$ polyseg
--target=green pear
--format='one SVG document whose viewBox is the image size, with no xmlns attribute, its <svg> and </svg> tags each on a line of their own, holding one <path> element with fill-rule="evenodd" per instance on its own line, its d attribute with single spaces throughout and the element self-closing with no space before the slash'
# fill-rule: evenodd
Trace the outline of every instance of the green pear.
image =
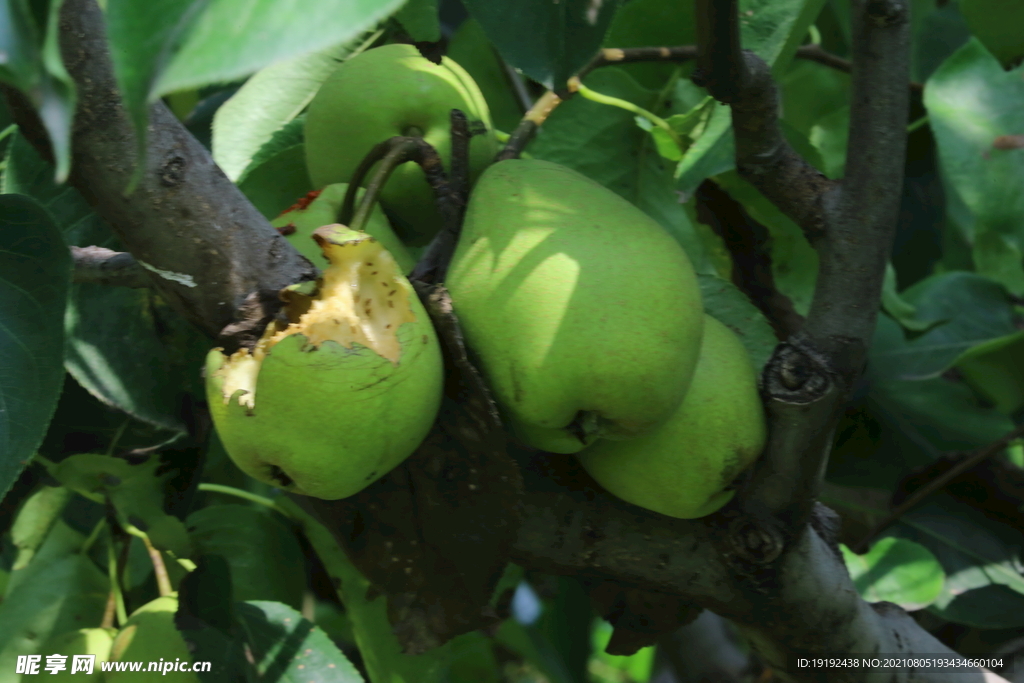
<svg viewBox="0 0 1024 683">
<path fill-rule="evenodd" d="M 48 639 L 40 649 L 39 653 L 43 658 L 41 665 L 45 667 L 47 655 L 60 654 L 66 656 L 65 669 L 54 674 L 46 673 L 46 681 L 69 682 L 79 681 L 87 683 L 91 681 L 94 683 L 105 680 L 100 665 L 108 660 L 116 630 L 103 628 L 85 628 L 65 633 Z M 82 671 L 73 672 L 74 662 L 72 658 L 76 655 L 95 655 L 92 674 L 87 674 Z"/>
<path fill-rule="evenodd" d="M 328 264 L 320 248 L 312 236 L 314 230 L 323 226 L 336 223 L 341 206 L 348 188 L 348 183 L 336 183 L 326 187 L 310 202 L 300 208 L 292 207 L 281 214 L 270 223 L 275 227 L 284 230 L 285 237 L 301 254 L 322 269 Z M 365 232 L 375 238 L 395 259 L 403 273 L 409 273 L 415 265 L 415 261 L 395 234 L 379 206 L 375 206 L 365 226 Z M 364 191 L 360 189 L 357 194 L 357 205 Z"/>
<path fill-rule="evenodd" d="M 394 258 L 371 236 L 335 224 L 318 228 L 313 234 L 329 263 L 311 294 L 294 287 L 282 292 L 288 323 L 273 321 L 252 350 L 241 349 L 229 356 L 215 348 L 208 354 L 206 368 L 207 395 L 214 423 L 227 453 L 244 472 L 261 481 L 300 494 L 326 499 L 340 499 L 355 494 L 399 464 L 416 449 L 431 427 L 440 406 L 444 367 L 433 325 L 408 280 L 402 275 Z"/>
<path fill-rule="evenodd" d="M 369 50 L 343 63 L 322 85 L 310 105 L 305 124 L 305 144 L 307 167 L 314 187 L 349 181 L 358 164 L 375 145 L 395 136 L 420 136 L 436 149 L 446 170 L 451 166 L 450 113 L 453 108 L 463 110 L 470 122 L 479 121 L 487 128 L 486 133 L 472 137 L 470 143 L 470 181 L 474 180 L 493 159 L 498 150 L 486 102 L 476 83 L 458 64 L 446 57 L 437 65 L 422 57 L 414 45 L 392 44 Z M 380 201 L 402 239 L 413 246 L 420 246 L 428 242 L 441 226 L 441 218 L 436 207 L 433 193 L 419 165 L 409 162 L 397 169 L 382 190 Z"/>
<path fill-rule="evenodd" d="M 113 667 L 105 673 L 105 683 L 199 683 L 199 678 L 189 670 L 181 671 L 182 667 L 190 670 L 192 658 L 186 642 L 174 624 L 174 616 L 178 606 L 177 596 L 174 594 L 158 598 L 142 606 L 132 614 L 114 639 L 110 652 L 110 662 L 143 662 L 142 671 L 116 671 Z M 149 662 L 158 662 L 161 668 L 157 671 L 148 671 Z"/>
<path fill-rule="evenodd" d="M 479 181 L 468 204 L 462 235 L 452 260 L 446 283 L 467 341 L 515 433 L 529 446 L 556 453 L 574 453 L 600 437 L 616 439 L 636 437 L 662 424 L 681 403 L 697 361 L 704 321 L 698 282 L 684 250 L 661 226 L 626 200 L 569 168 L 541 160 L 506 160 L 490 166 Z"/>
<path fill-rule="evenodd" d="M 1024 0 L 960 0 L 959 8 L 972 32 L 998 60 L 1008 67 L 1024 54 Z"/>
<path fill-rule="evenodd" d="M 705 321 L 700 357 L 685 399 L 672 417 L 653 433 L 628 441 L 600 441 L 576 455 L 582 465 L 601 486 L 620 499 L 671 517 L 690 519 L 706 516 L 724 506 L 735 494 L 726 487 L 759 456 L 766 443 L 767 429 L 755 372 L 743 344 L 735 334 L 716 319 L 708 316 Z"/>
</svg>

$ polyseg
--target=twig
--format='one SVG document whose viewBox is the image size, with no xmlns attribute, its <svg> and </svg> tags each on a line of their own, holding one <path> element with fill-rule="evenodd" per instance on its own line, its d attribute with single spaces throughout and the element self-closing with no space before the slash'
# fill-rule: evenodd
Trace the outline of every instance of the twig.
<svg viewBox="0 0 1024 683">
<path fill-rule="evenodd" d="M 955 478 L 1005 449 L 1011 442 L 1024 437 L 1024 425 L 1021 425 L 994 442 L 976 450 L 967 457 L 961 459 L 950 469 L 913 492 L 884 519 L 871 528 L 852 550 L 859 553 L 866 551 L 871 540 L 887 527 L 898 520 L 930 495 L 944 488 Z"/>
<path fill-rule="evenodd" d="M 444 222 L 442 228 L 427 247 L 409 278 L 430 284 L 444 281 L 452 257 L 458 242 L 469 194 L 469 144 L 471 136 L 467 118 L 464 113 L 457 109 L 453 109 L 450 114 L 452 143 L 451 148 L 452 160 L 449 187 L 450 196 L 442 202 L 442 197 L 438 195 L 439 206 Z"/>
<path fill-rule="evenodd" d="M 747 85 L 748 70 L 744 62 L 740 39 L 738 11 L 738 0 L 697 0 L 695 7 L 697 42 L 697 63 L 692 78 L 694 83 L 705 88 L 717 99 L 726 103 L 732 103 L 737 94 L 746 89 Z"/>
<path fill-rule="evenodd" d="M 417 141 L 421 138 L 396 136 L 374 146 L 366 156 L 360 161 L 349 182 L 343 202 L 339 210 L 337 221 L 357 231 L 364 231 L 366 225 L 385 183 L 397 167 L 408 160 L 410 155 L 417 147 Z M 370 171 L 378 162 L 380 163 L 367 186 L 357 207 L 354 200 L 359 190 Z"/>
<path fill-rule="evenodd" d="M 848 73 L 852 73 L 852 62 L 848 60 L 828 52 L 823 49 L 820 45 L 813 44 L 799 46 L 795 55 L 798 58 L 816 62 L 833 69 Z M 910 80 L 909 87 L 912 91 L 919 93 L 923 91 L 924 84 Z"/>
<path fill-rule="evenodd" d="M 98 246 L 79 247 L 70 246 L 74 264 L 73 279 L 74 283 L 84 283 L 135 288 L 143 288 L 152 286 L 152 279 L 130 253 L 118 252 Z"/>
<path fill-rule="evenodd" d="M 798 331 L 803 323 L 803 318 L 795 309 L 791 300 L 777 289 L 772 271 L 771 238 L 767 228 L 753 219 L 742 206 L 711 180 L 706 180 L 698 188 L 696 194 L 696 207 L 698 218 L 722 238 L 732 257 L 733 265 L 732 282 L 762 311 L 773 328 L 779 340 L 785 340 Z"/>
<path fill-rule="evenodd" d="M 555 92 L 549 90 L 542 95 L 525 115 L 511 135 L 509 140 L 496 157 L 496 161 L 518 158 L 522 151 L 533 137 L 539 127 L 562 100 Z"/>
</svg>

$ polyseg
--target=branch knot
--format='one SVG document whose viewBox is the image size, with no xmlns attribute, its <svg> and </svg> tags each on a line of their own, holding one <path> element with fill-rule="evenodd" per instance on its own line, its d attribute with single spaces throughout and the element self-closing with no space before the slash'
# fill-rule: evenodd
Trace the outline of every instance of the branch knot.
<svg viewBox="0 0 1024 683">
<path fill-rule="evenodd" d="M 789 403 L 810 403 L 825 395 L 834 382 L 833 375 L 826 360 L 797 341 L 787 341 L 777 346 L 762 375 L 763 388 L 771 397 Z"/>
</svg>

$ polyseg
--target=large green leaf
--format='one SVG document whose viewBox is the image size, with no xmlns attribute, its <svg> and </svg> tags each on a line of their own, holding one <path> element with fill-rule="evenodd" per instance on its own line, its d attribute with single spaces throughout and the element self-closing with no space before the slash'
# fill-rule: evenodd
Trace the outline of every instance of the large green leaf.
<svg viewBox="0 0 1024 683">
<path fill-rule="evenodd" d="M 362 35 L 355 40 L 299 56 L 267 66 L 255 74 L 229 99 L 219 108 L 213 118 L 212 135 L 212 151 L 214 159 L 229 178 L 237 182 L 256 155 L 278 130 L 298 116 L 309 103 L 323 82 L 341 62 L 351 56 L 360 46 Z"/>
<path fill-rule="evenodd" d="M 497 129 L 510 133 L 519 122 L 524 113 L 522 105 L 512 90 L 509 76 L 504 65 L 478 22 L 471 18 L 462 23 L 449 42 L 447 55 L 467 71 L 480 88 L 488 105 L 493 123 Z"/>
<path fill-rule="evenodd" d="M 846 566 L 861 597 L 871 602 L 886 601 L 897 604 L 909 611 L 921 609 L 931 604 L 940 594 L 944 584 L 945 574 L 937 559 L 926 547 L 905 539 L 889 537 L 877 541 L 865 555 L 857 555 L 845 546 L 841 547 Z"/>
<path fill-rule="evenodd" d="M 363 683 L 362 676 L 323 631 L 292 608 L 277 602 L 251 600 L 236 606 L 237 619 L 243 624 L 256 670 L 262 680 L 284 683 Z"/>
<path fill-rule="evenodd" d="M 732 283 L 713 275 L 700 274 L 699 279 L 702 299 L 705 311 L 733 330 L 741 340 L 748 353 L 755 372 L 759 375 L 778 343 L 773 330 L 761 311 Z"/>
<path fill-rule="evenodd" d="M 902 431 L 910 433 L 918 440 L 926 442 L 938 451 L 975 448 L 998 439 L 1014 427 L 1012 421 L 992 408 L 981 404 L 967 385 L 944 377 L 932 377 L 925 379 L 900 379 L 902 364 L 912 364 L 919 355 L 910 349 L 898 324 L 886 315 L 880 315 L 870 353 L 867 376 L 871 386 L 870 395 L 883 416 L 899 425 Z M 921 448 L 919 442 L 914 448 Z"/>
<path fill-rule="evenodd" d="M 156 0 L 150 3 L 131 0 L 108 0 L 106 14 L 111 52 L 120 89 L 137 130 L 144 131 L 148 104 L 168 93 L 238 80 L 272 64 L 337 45 L 353 39 L 401 6 L 403 0 L 298 0 L 284 4 L 273 0 Z"/>
<path fill-rule="evenodd" d="M 915 308 L 917 319 L 933 323 L 928 331 L 904 343 L 893 343 L 872 350 L 871 358 L 876 376 L 888 379 L 921 380 L 936 377 L 961 359 L 968 357 L 972 348 L 1017 333 L 1020 316 L 1014 312 L 1013 302 L 996 282 L 976 274 L 961 271 L 936 275 L 916 283 L 902 293 L 902 299 Z M 945 324 L 933 324 L 943 320 Z"/>
<path fill-rule="evenodd" d="M 201 554 L 218 554 L 224 557 L 230 566 L 232 584 L 236 601 L 270 600 L 300 608 L 305 586 L 305 562 L 301 547 L 290 529 L 282 523 L 279 517 L 263 509 L 234 504 L 204 507 L 188 516 L 186 523 L 193 543 Z"/>
<path fill-rule="evenodd" d="M 396 14 L 396 18 L 412 39 L 418 42 L 433 42 L 441 39 L 441 30 L 438 12 L 438 0 L 408 0 Z"/>
<path fill-rule="evenodd" d="M 608 48 L 623 48 L 696 44 L 694 0 L 633 0 L 623 6 L 615 16 L 602 45 Z M 620 67 L 647 89 L 660 89 L 678 66 L 666 63 L 637 63 L 624 65 Z"/>
<path fill-rule="evenodd" d="M 97 398 L 133 416 L 165 429 L 185 431 L 179 414 L 181 391 L 203 392 L 199 381 L 199 369 L 208 344 L 203 337 L 172 312 L 149 290 L 90 284 L 74 284 L 71 289 L 66 311 L 62 316 L 68 341 L 65 356 L 66 369 Z M 3 186 L 5 190 L 31 195 L 43 204 L 55 218 L 68 243 L 83 247 L 93 245 L 120 250 L 120 244 L 107 225 L 71 186 L 54 184 L 50 167 L 20 135 L 11 145 Z"/>
<path fill-rule="evenodd" d="M 7 492 L 43 439 L 62 388 L 64 347 L 63 315 L 71 279 L 71 258 L 63 237 L 46 209 L 30 197 L 19 195 L 0 195 L 0 366 L 3 370 L 0 374 L 0 498 Z"/>
<path fill-rule="evenodd" d="M 1018 296 L 1024 294 L 1024 155 L 1021 141 L 1020 113 L 1024 106 L 1024 65 L 1007 73 L 975 38 L 948 59 L 929 79 L 924 94 L 924 101 L 938 146 L 943 174 L 950 192 L 956 193 L 973 215 L 973 225 L 967 225 L 965 237 L 972 246 L 974 259 L 978 272 L 992 277 Z"/>
<path fill-rule="evenodd" d="M 14 672 L 18 655 L 39 654 L 39 647 L 52 636 L 80 628 L 99 626 L 107 600 L 109 582 L 88 558 L 79 553 L 85 537 L 58 520 L 40 550 L 26 567 L 11 573 L 5 597 L 0 606 L 0 671 Z"/>
<path fill-rule="evenodd" d="M 6 82 L 21 91 L 41 113 L 40 119 L 47 132 L 56 162 L 57 181 L 64 182 L 70 169 L 70 144 L 72 117 L 75 109 L 75 87 L 64 66 L 58 42 L 58 13 L 63 0 L 39 0 L 34 4 L 28 0 L 0 0 L 0 82 Z"/>
<path fill-rule="evenodd" d="M 928 548 L 942 565 L 947 577 L 943 591 L 929 609 L 947 619 L 986 628 L 1018 628 L 1024 625 L 1024 580 L 1019 531 L 988 520 L 979 511 L 942 494 L 904 516 L 894 530 L 898 536 L 912 540 Z"/>
<path fill-rule="evenodd" d="M 453 641 L 420 655 L 404 655 L 388 621 L 386 596 L 370 594 L 371 585 L 351 563 L 327 529 L 289 500 L 283 498 L 277 504 L 298 521 L 337 589 L 351 622 L 355 638 L 371 681 L 393 683 L 447 683 Z"/>
<path fill-rule="evenodd" d="M 614 14 L 619 5 L 619 0 L 596 2 L 592 0 L 519 0 L 513 3 L 506 0 L 465 0 L 464 4 L 473 18 L 477 20 L 505 60 L 531 78 L 550 88 L 564 89 L 567 80 L 595 55 Z"/>
</svg>

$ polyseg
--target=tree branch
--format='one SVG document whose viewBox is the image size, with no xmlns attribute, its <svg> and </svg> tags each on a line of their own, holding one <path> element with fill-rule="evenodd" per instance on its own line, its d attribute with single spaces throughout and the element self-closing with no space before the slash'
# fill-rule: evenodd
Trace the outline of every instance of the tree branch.
<svg viewBox="0 0 1024 683">
<path fill-rule="evenodd" d="M 77 86 L 78 102 L 72 140 L 73 165 L 70 181 L 107 221 L 129 251 L 146 269 L 147 275 L 168 304 L 212 338 L 236 322 L 229 332 L 244 338 L 248 329 L 276 313 L 276 292 L 291 283 L 315 278 L 315 270 L 256 210 L 222 172 L 204 149 L 160 101 L 151 107 L 145 171 L 133 195 L 123 194 L 136 168 L 136 134 L 119 97 L 106 41 L 103 13 L 93 0 L 66 0 L 61 9 L 61 49 L 68 71 Z M 14 106 L 16 121 L 38 147 L 47 143 L 33 111 L 22 106 Z M 258 319 L 238 326 L 238 310 Z"/>
<path fill-rule="evenodd" d="M 537 455 L 523 469 L 525 491 L 522 520 L 512 556 L 519 564 L 549 573 L 613 579 L 643 589 L 687 597 L 736 624 L 782 681 L 856 682 L 1007 683 L 992 673 L 950 673 L 853 669 L 844 671 L 798 669 L 796 658 L 853 652 L 868 656 L 957 655 L 923 629 L 899 607 L 887 602 L 868 604 L 858 596 L 827 524 L 820 523 L 828 508 L 818 505 L 815 524 L 804 527 L 777 562 L 757 564 L 740 559 L 731 539 L 740 519 L 729 507 L 701 520 L 671 519 L 615 499 L 597 486 L 574 460 L 558 456 Z"/>
</svg>

